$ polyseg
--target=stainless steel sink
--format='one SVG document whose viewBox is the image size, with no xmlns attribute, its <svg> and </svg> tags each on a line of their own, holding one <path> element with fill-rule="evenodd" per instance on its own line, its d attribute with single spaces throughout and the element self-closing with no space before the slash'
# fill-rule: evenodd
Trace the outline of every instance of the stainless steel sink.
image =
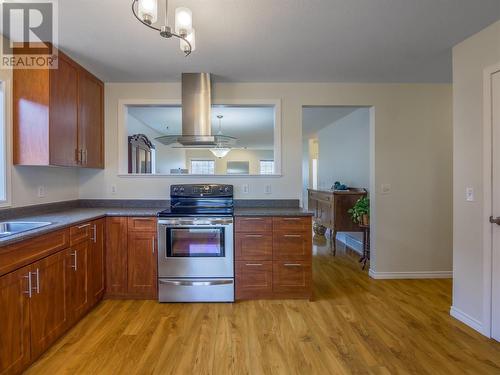
<svg viewBox="0 0 500 375">
<path fill-rule="evenodd" d="M 8 222 L 0 222 L 0 238 L 31 230 L 43 227 L 52 224 L 51 222 L 33 222 L 13 221 Z"/>
</svg>

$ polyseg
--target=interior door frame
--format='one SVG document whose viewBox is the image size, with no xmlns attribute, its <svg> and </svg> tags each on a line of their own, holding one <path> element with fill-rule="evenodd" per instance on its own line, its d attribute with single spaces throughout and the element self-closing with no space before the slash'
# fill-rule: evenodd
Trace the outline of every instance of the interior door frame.
<svg viewBox="0 0 500 375">
<path fill-rule="evenodd" d="M 492 333 L 492 275 L 493 243 L 493 227 L 488 218 L 492 215 L 492 203 L 493 185 L 492 172 L 493 164 L 492 160 L 493 144 L 493 140 L 492 133 L 493 129 L 492 106 L 492 75 L 500 72 L 500 62 L 485 69 L 483 73 L 483 310 L 482 333 L 491 339 Z"/>
</svg>

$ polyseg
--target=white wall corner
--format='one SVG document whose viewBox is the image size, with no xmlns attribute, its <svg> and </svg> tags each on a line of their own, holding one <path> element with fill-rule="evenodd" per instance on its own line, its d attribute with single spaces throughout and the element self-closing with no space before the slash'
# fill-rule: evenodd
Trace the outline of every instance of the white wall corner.
<svg viewBox="0 0 500 375">
<path fill-rule="evenodd" d="M 377 272 L 370 268 L 369 272 L 369 276 L 374 279 L 443 279 L 452 278 L 454 272 L 450 271 L 427 271 L 405 272 Z"/>
<path fill-rule="evenodd" d="M 461 310 L 453 306 L 451 306 L 450 311 L 450 315 L 461 322 L 485 336 L 490 337 L 489 334 L 486 333 L 482 323 L 478 320 L 472 317 Z"/>
</svg>

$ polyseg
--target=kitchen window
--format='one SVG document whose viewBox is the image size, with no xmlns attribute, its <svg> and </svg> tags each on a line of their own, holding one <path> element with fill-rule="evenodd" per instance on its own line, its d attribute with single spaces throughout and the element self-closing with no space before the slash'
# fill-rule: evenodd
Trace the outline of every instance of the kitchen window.
<svg viewBox="0 0 500 375">
<path fill-rule="evenodd" d="M 191 160 L 191 174 L 215 174 L 215 161 L 213 160 Z"/>
<path fill-rule="evenodd" d="M 260 160 L 260 170 L 259 174 L 264 175 L 270 175 L 274 174 L 274 161 L 272 160 Z"/>
</svg>

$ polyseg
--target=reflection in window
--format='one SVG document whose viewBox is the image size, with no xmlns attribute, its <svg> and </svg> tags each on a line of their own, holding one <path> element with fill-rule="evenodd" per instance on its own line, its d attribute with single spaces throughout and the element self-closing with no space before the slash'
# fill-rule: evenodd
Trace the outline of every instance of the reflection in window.
<svg viewBox="0 0 500 375">
<path fill-rule="evenodd" d="M 260 170 L 259 174 L 264 175 L 269 175 L 274 174 L 274 161 L 272 160 L 260 160 Z"/>
<path fill-rule="evenodd" d="M 215 161 L 213 160 L 191 160 L 191 174 L 215 174 Z"/>
</svg>

